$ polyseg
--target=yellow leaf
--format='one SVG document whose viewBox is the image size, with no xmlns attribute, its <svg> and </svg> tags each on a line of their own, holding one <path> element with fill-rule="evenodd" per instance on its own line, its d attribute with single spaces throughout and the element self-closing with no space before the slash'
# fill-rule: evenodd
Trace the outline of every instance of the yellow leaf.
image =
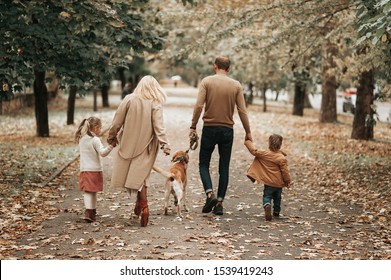
<svg viewBox="0 0 391 280">
<path fill-rule="evenodd" d="M 383 42 L 386 42 L 387 40 L 387 35 L 385 34 L 383 34 L 381 38 L 382 43 Z"/>
<path fill-rule="evenodd" d="M 119 27 L 123 27 L 126 25 L 122 22 L 118 21 L 114 22 L 111 22 L 109 23 L 111 26 L 121 28 Z"/>
<path fill-rule="evenodd" d="M 70 14 L 64 11 L 60 13 L 60 16 L 65 18 L 69 18 L 72 16 Z"/>
</svg>

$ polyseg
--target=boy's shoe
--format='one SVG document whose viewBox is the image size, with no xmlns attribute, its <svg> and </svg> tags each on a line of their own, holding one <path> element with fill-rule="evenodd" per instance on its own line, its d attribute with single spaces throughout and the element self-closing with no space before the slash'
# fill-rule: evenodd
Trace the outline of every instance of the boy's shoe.
<svg viewBox="0 0 391 280">
<path fill-rule="evenodd" d="M 278 212 L 273 212 L 273 216 L 276 217 L 280 217 L 280 213 Z"/>
<path fill-rule="evenodd" d="M 217 201 L 217 199 L 213 193 L 210 197 L 207 197 L 206 201 L 204 207 L 203 205 L 202 213 L 210 213 L 215 205 L 216 205 Z"/>
<path fill-rule="evenodd" d="M 213 209 L 213 214 L 218 215 L 223 215 L 223 206 L 221 202 L 220 203 L 219 201 Z"/>
<path fill-rule="evenodd" d="M 271 221 L 272 219 L 271 205 L 270 204 L 266 204 L 264 207 L 265 213 L 265 218 L 267 221 Z"/>
</svg>

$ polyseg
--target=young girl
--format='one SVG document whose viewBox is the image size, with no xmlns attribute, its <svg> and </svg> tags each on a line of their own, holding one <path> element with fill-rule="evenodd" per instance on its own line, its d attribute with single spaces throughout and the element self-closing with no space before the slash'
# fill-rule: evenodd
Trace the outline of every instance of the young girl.
<svg viewBox="0 0 391 280">
<path fill-rule="evenodd" d="M 105 148 L 98 136 L 101 131 L 102 124 L 100 119 L 95 117 L 91 117 L 82 121 L 75 135 L 75 141 L 79 143 L 80 155 L 80 167 L 79 190 L 84 191 L 85 217 L 84 219 L 88 222 L 94 222 L 96 219 L 96 214 L 97 192 L 103 191 L 103 174 L 100 156 L 104 157 L 108 155 L 113 148 L 112 144 Z"/>
</svg>

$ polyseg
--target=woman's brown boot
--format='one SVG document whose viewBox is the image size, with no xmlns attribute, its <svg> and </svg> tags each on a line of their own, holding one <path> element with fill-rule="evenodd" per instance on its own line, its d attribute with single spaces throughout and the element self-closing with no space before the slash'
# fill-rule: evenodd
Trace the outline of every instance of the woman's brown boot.
<svg viewBox="0 0 391 280">
<path fill-rule="evenodd" d="M 137 216 L 140 216 L 142 209 L 140 206 L 140 202 L 141 198 L 140 192 L 137 192 L 137 198 L 134 210 L 134 214 Z"/>
<path fill-rule="evenodd" d="M 140 201 L 141 209 L 141 218 L 140 223 L 142 227 L 146 227 L 148 223 L 149 218 L 149 214 L 148 201 L 146 200 L 142 200 Z"/>
<path fill-rule="evenodd" d="M 138 198 L 138 199 L 139 204 L 138 205 L 140 210 L 141 218 L 140 223 L 142 227 L 143 227 L 147 226 L 149 218 L 149 212 L 147 196 L 147 186 L 144 185 L 138 194 L 140 195 Z"/>
</svg>

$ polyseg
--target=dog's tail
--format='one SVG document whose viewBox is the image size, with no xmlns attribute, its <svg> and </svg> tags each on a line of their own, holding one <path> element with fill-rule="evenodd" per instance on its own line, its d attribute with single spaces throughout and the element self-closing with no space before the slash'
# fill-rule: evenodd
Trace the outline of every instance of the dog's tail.
<svg viewBox="0 0 391 280">
<path fill-rule="evenodd" d="M 173 174 L 165 170 L 164 170 L 157 166 L 153 166 L 153 168 L 152 169 L 157 172 L 164 176 L 165 177 L 170 179 L 170 181 L 174 181 L 174 179 Z"/>
</svg>

